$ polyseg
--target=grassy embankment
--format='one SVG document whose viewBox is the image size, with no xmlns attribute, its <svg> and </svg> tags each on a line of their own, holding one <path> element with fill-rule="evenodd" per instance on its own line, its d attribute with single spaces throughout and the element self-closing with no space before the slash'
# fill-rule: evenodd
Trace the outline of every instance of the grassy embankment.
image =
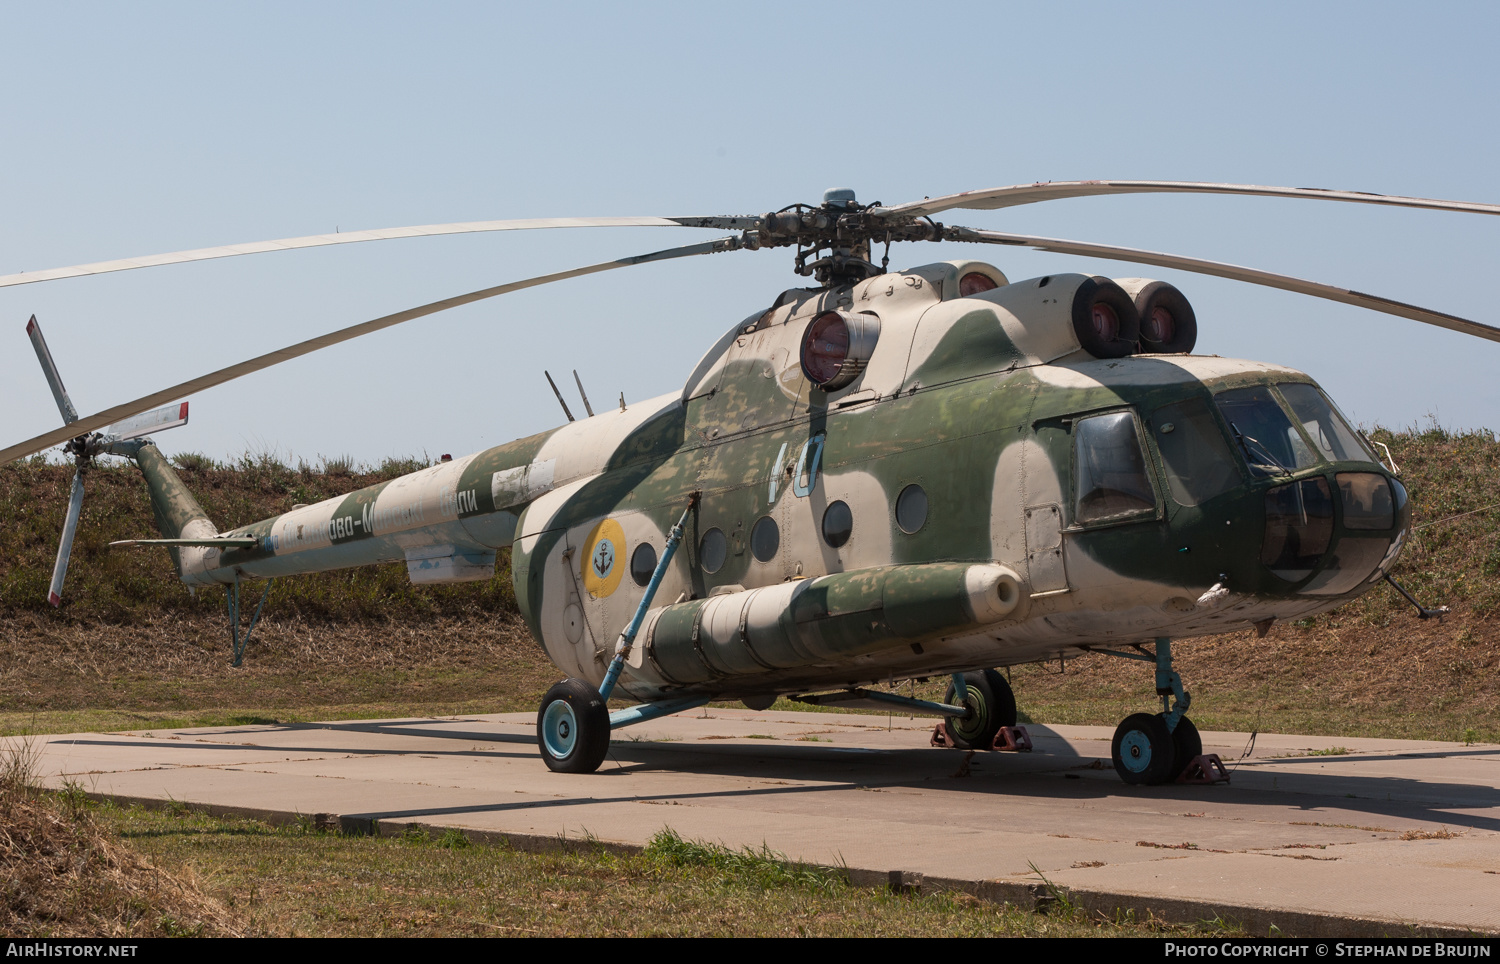
<svg viewBox="0 0 1500 964">
<path fill-rule="evenodd" d="M 108 551 L 107 542 L 153 532 L 145 491 L 132 466 L 102 467 L 91 475 L 62 609 L 53 611 L 44 599 L 72 470 L 35 461 L 0 468 L 0 726 L 7 732 L 126 728 L 253 721 L 531 710 L 557 675 L 517 619 L 505 556 L 494 580 L 485 583 L 413 589 L 401 564 L 278 581 L 243 668 L 230 668 L 221 589 L 190 595 L 174 578 L 164 550 Z M 1448 604 L 1455 612 L 1443 622 L 1423 622 L 1386 586 L 1326 616 L 1273 628 L 1263 640 L 1248 633 L 1180 642 L 1178 666 L 1195 697 L 1193 715 L 1201 728 L 1500 741 L 1497 612 L 1500 608 L 1500 510 L 1491 510 L 1500 446 L 1490 432 L 1455 434 L 1434 429 L 1378 433 L 1403 468 L 1419 529 L 1395 574 L 1427 605 Z M 294 470 L 267 458 L 247 458 L 230 467 L 182 456 L 183 474 L 217 524 L 226 528 L 359 487 L 416 467 L 406 460 L 359 473 L 340 461 Z M 1032 721 L 1107 724 L 1154 704 L 1148 668 L 1102 657 L 1014 668 L 1013 681 L 1023 713 Z"/>
</svg>

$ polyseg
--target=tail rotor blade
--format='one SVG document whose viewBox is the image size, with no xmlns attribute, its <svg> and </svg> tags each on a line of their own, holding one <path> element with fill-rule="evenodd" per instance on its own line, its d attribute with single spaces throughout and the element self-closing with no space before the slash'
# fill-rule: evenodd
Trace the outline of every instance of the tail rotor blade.
<svg viewBox="0 0 1500 964">
<path fill-rule="evenodd" d="M 189 403 L 184 401 L 127 418 L 112 425 L 106 430 L 106 434 L 122 441 L 136 438 L 187 424 Z"/>
<path fill-rule="evenodd" d="M 77 421 L 79 417 L 61 381 L 59 373 L 47 346 L 36 318 L 33 314 L 28 322 L 27 331 L 65 423 L 70 424 Z"/>
<path fill-rule="evenodd" d="M 60 605 L 62 591 L 75 534 L 80 515 L 84 492 L 82 471 L 77 471 L 73 478 L 68 509 L 49 590 L 49 603 L 55 607 Z"/>
</svg>

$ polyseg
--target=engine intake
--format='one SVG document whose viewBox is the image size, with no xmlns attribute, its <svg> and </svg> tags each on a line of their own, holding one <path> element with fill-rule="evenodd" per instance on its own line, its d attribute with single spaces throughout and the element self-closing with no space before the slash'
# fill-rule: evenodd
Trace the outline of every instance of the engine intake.
<svg viewBox="0 0 1500 964">
<path fill-rule="evenodd" d="M 1092 277 L 1085 280 L 1075 291 L 1072 306 L 1072 321 L 1075 334 L 1081 347 L 1097 358 L 1120 358 L 1135 353 L 1140 335 L 1141 320 L 1135 301 L 1119 284 L 1108 278 Z"/>
<path fill-rule="evenodd" d="M 1136 278 L 1119 280 L 1120 286 L 1131 295 L 1140 319 L 1139 351 L 1160 354 L 1190 353 L 1195 345 L 1198 330 L 1194 311 L 1187 299 L 1175 286 L 1165 282 Z"/>
</svg>

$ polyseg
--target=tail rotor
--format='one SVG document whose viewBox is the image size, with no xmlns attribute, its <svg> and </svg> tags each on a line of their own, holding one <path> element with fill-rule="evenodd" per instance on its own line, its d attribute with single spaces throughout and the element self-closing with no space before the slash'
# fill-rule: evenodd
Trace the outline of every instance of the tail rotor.
<svg viewBox="0 0 1500 964">
<path fill-rule="evenodd" d="M 149 432 L 161 431 L 187 424 L 189 403 L 184 401 L 130 417 L 109 427 L 105 432 L 91 432 L 79 435 L 66 443 L 62 449 L 75 460 L 75 472 L 71 484 L 68 507 L 49 589 L 48 602 L 55 607 L 59 605 L 84 498 L 84 478 L 96 456 L 106 454 L 133 457 Z M 34 314 L 28 322 L 27 331 L 65 424 L 69 426 L 80 419 L 62 383 L 59 373 Z"/>
</svg>

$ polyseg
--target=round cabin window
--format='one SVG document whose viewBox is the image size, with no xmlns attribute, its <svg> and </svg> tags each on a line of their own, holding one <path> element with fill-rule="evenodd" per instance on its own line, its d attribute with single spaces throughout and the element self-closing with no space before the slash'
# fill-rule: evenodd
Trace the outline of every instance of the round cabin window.
<svg viewBox="0 0 1500 964">
<path fill-rule="evenodd" d="M 655 570 L 658 558 L 655 548 L 649 543 L 640 543 L 632 554 L 631 559 L 630 571 L 633 579 L 637 584 L 644 587 L 648 584 Z"/>
<path fill-rule="evenodd" d="M 844 501 L 835 501 L 826 508 L 822 522 L 822 533 L 825 541 L 831 548 L 839 548 L 847 543 L 852 533 L 852 513 L 849 506 Z"/>
<path fill-rule="evenodd" d="M 721 570 L 727 558 L 727 540 L 723 531 L 716 527 L 709 530 L 701 538 L 699 546 L 699 563 L 704 571 L 711 574 Z"/>
<path fill-rule="evenodd" d="M 764 516 L 755 523 L 751 533 L 751 551 L 755 559 L 761 562 L 766 562 L 774 558 L 779 549 L 779 528 L 775 520 L 769 516 Z"/>
<path fill-rule="evenodd" d="M 896 507 L 896 518 L 899 528 L 904 532 L 910 534 L 919 531 L 925 523 L 928 510 L 928 501 L 924 488 L 919 484 L 914 483 L 905 487 L 898 496 Z"/>
</svg>

